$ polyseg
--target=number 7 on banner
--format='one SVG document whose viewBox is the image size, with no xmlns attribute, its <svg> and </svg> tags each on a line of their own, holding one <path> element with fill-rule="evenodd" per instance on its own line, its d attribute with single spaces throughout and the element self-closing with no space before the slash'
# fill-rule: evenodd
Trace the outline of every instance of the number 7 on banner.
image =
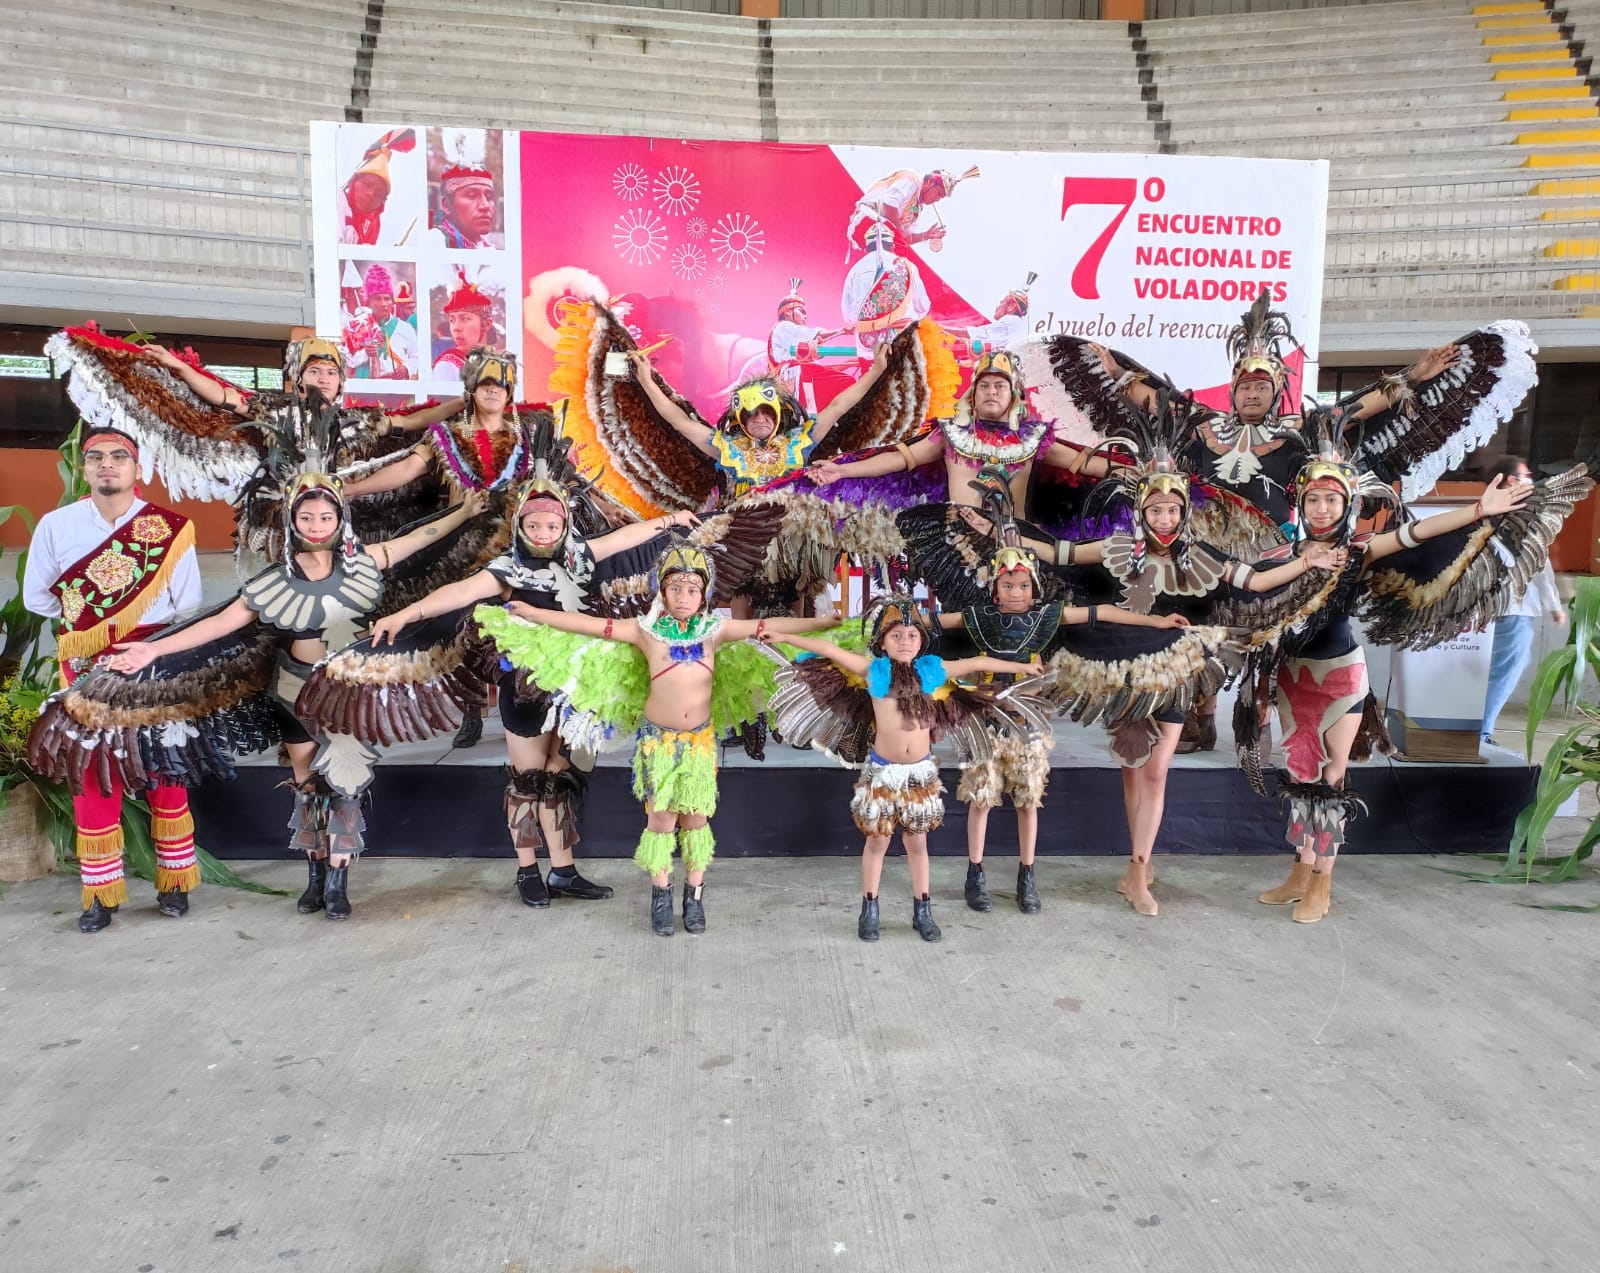
<svg viewBox="0 0 1600 1273">
<path fill-rule="evenodd" d="M 1083 299 L 1099 299 L 1097 275 L 1099 266 L 1108 246 L 1130 209 L 1137 195 L 1138 183 L 1137 178 L 1067 177 L 1063 183 L 1063 199 L 1061 218 L 1064 222 L 1071 207 L 1088 205 L 1115 206 L 1118 210 L 1107 226 L 1090 244 L 1074 268 L 1071 277 L 1072 293 Z"/>
</svg>

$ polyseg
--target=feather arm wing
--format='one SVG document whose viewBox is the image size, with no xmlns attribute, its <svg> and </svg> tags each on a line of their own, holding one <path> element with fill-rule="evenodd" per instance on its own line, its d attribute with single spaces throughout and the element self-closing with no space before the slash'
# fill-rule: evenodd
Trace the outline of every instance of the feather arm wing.
<svg viewBox="0 0 1600 1273">
<path fill-rule="evenodd" d="M 756 721 L 765 710 L 776 687 L 775 676 L 777 666 L 758 644 L 747 641 L 735 641 L 722 646 L 715 655 L 712 689 L 712 722 L 718 736 Z"/>
<path fill-rule="evenodd" d="M 266 694 L 274 666 L 276 644 L 273 633 L 255 624 L 197 647 L 158 658 L 131 678 L 97 667 L 47 700 L 29 739 L 29 763 L 42 774 L 65 783 L 76 795 L 97 782 L 101 794 L 109 794 L 109 774 L 118 772 L 126 788 L 137 792 L 162 782 L 193 786 L 209 779 L 232 779 L 234 755 L 263 750 L 279 742 L 281 734 Z"/>
<path fill-rule="evenodd" d="M 836 457 L 844 453 L 909 440 L 922 431 L 928 420 L 948 417 L 954 410 L 961 377 L 947 334 L 931 320 L 922 319 L 897 335 L 891 344 L 884 372 L 855 406 L 845 412 L 813 451 L 813 459 Z"/>
<path fill-rule="evenodd" d="M 57 370 L 66 374 L 68 395 L 89 424 L 114 427 L 127 433 L 138 442 L 144 479 L 157 475 L 174 499 L 232 500 L 259 466 L 263 446 L 259 433 L 246 427 L 234 411 L 205 404 L 176 374 L 161 365 L 147 350 L 87 327 L 65 329 L 52 336 L 45 347 Z"/>
<path fill-rule="evenodd" d="M 764 568 L 769 548 L 782 528 L 787 501 L 781 496 L 752 493 L 737 501 L 721 513 L 708 516 L 688 536 L 691 543 L 712 551 L 716 572 L 713 605 L 724 606 Z"/>
<path fill-rule="evenodd" d="M 1409 501 L 1428 493 L 1445 471 L 1459 466 L 1467 455 L 1490 439 L 1500 424 L 1509 419 L 1538 379 L 1534 358 L 1538 351 L 1525 324 L 1503 320 L 1469 333 L 1454 343 L 1458 353 L 1456 364 L 1413 389 L 1403 389 L 1396 404 L 1361 423 L 1357 449 L 1366 466 L 1384 483 L 1400 483 L 1402 498 Z M 1386 387 L 1382 381 L 1368 389 Z"/>
<path fill-rule="evenodd" d="M 330 733 L 350 735 L 371 746 L 418 741 L 456 730 L 466 709 L 486 701 L 486 681 L 481 664 L 464 656 L 474 629 L 469 620 L 472 607 L 464 607 L 409 625 L 395 636 L 393 644 L 374 647 L 368 640 L 358 641 L 329 656 L 312 671 L 296 703 L 296 715 Z"/>
<path fill-rule="evenodd" d="M 1095 438 L 1123 434 L 1138 436 L 1142 413 L 1116 385 L 1088 341 L 1073 336 L 1057 335 L 1025 341 L 1020 354 L 1023 373 L 1040 416 L 1056 422 L 1058 435 L 1080 442 L 1092 442 Z M 1139 373 L 1150 383 L 1166 383 L 1128 356 L 1112 350 L 1119 365 Z M 1087 423 L 1087 434 L 1079 422 Z"/>
<path fill-rule="evenodd" d="M 1537 483 L 1528 501 L 1517 510 L 1405 548 L 1377 562 L 1368 574 L 1357 612 L 1372 640 L 1421 650 L 1449 639 L 1468 628 L 1481 628 L 1502 615 L 1547 560 L 1550 545 L 1574 506 L 1594 485 L 1583 466 Z"/>
<path fill-rule="evenodd" d="M 1195 481 L 1191 485 L 1191 524 L 1196 538 L 1219 549 L 1224 555 L 1243 561 L 1255 561 L 1286 541 L 1284 534 L 1263 509 L 1233 492 L 1221 487 Z"/>
<path fill-rule="evenodd" d="M 605 495 L 646 518 L 665 511 L 701 507 L 716 487 L 714 462 L 666 423 L 631 376 L 606 375 L 607 354 L 629 352 L 638 347 L 629 332 L 610 312 L 596 302 L 572 302 L 562 309 L 549 390 L 567 398 L 563 429 L 582 448 L 593 449 L 606 456 L 607 466 L 596 483 Z M 691 404 L 657 374 L 656 379 L 674 401 L 699 423 L 705 423 Z"/>
<path fill-rule="evenodd" d="M 774 673 L 775 688 L 767 706 L 771 725 L 794 746 L 813 745 L 846 766 L 863 764 L 871 749 L 875 723 L 871 701 L 864 683 L 827 659 L 806 657 L 789 664 L 777 651 L 768 650 L 768 655 L 782 664 Z"/>
<path fill-rule="evenodd" d="M 1196 699 L 1216 692 L 1243 663 L 1244 652 L 1237 634 L 1221 627 L 1199 626 L 1177 629 L 1109 625 L 1063 627 L 1056 638 L 1059 647 L 1042 675 L 1019 683 L 1024 690 L 1051 702 L 1059 713 L 1084 724 L 1102 719 L 1110 727 L 1146 719 L 1159 712 L 1186 711 Z"/>
<path fill-rule="evenodd" d="M 560 733 L 574 748 L 592 751 L 612 750 L 625 744 L 639 729 L 649 688 L 648 665 L 642 652 L 630 644 L 568 633 L 519 620 L 496 606 L 479 606 L 472 619 L 514 667 L 527 672 L 539 687 L 557 696 L 561 714 Z"/>
</svg>

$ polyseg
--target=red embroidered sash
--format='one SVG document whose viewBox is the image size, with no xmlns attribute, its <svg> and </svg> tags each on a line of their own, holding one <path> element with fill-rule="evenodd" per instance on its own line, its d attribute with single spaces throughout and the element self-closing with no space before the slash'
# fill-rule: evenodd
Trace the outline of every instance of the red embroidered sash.
<svg viewBox="0 0 1600 1273">
<path fill-rule="evenodd" d="M 179 513 L 148 503 L 134 517 L 64 571 L 51 587 L 63 609 L 58 628 L 58 654 L 61 659 L 92 657 L 131 632 L 168 583 L 180 557 L 194 545 L 194 529 L 188 518 Z"/>
</svg>

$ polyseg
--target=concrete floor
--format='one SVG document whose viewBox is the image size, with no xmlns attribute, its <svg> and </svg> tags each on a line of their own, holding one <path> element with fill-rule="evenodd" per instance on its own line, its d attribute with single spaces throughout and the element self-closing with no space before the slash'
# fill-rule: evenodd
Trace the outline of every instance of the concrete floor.
<svg viewBox="0 0 1600 1273">
<path fill-rule="evenodd" d="M 1318 1271 L 1595 1269 L 1600 1164 L 1600 992 L 1592 975 L 1595 917 L 1530 910 L 1526 889 L 1465 886 L 1422 859 L 1383 857 L 1341 863 L 1330 918 L 1306 927 L 1252 899 L 1286 864 L 1258 859 L 1159 858 L 1161 918 L 1138 920 L 1112 891 L 1115 863 L 1052 859 L 1042 867 L 1045 913 L 973 915 L 959 903 L 961 862 L 934 863 L 944 942 L 927 947 L 910 932 L 904 861 L 890 860 L 884 938 L 875 948 L 855 940 L 856 864 L 848 859 L 734 861 L 712 868 L 707 935 L 661 941 L 647 932 L 645 881 L 621 861 L 593 865 L 617 898 L 532 912 L 511 900 L 509 862 L 368 860 L 353 872 L 356 918 L 342 926 L 295 914 L 290 900 L 204 888 L 186 921 L 159 918 L 147 883 L 105 934 L 76 933 L 77 881 L 63 876 L 8 888 L 1 909 L 0 1266 L 15 1273 L 238 1270 L 439 1271 L 1029 1270 Z M 244 864 L 247 876 L 298 890 L 301 871 L 279 864 Z M 1565 902 L 1600 898 L 1600 877 L 1561 889 Z M 1003 892 L 1014 864 L 994 858 L 990 883 Z"/>
</svg>

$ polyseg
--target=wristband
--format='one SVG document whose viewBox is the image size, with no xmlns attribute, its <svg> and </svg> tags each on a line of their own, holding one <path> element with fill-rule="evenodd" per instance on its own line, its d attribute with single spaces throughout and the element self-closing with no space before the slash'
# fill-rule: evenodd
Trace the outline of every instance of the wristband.
<svg viewBox="0 0 1600 1273">
<path fill-rule="evenodd" d="M 1088 616 L 1087 627 L 1094 628 L 1097 624 L 1097 617 L 1098 605 L 1090 605 L 1088 608 Z"/>
<path fill-rule="evenodd" d="M 758 621 L 754 634 L 755 639 L 760 640 L 765 635 L 766 627 L 766 620 L 763 618 Z"/>
<path fill-rule="evenodd" d="M 614 619 L 607 617 L 603 633 L 603 638 L 608 640 L 613 638 L 614 623 Z"/>
<path fill-rule="evenodd" d="M 894 445 L 904 464 L 906 473 L 917 467 L 910 447 L 902 442 Z"/>
</svg>

